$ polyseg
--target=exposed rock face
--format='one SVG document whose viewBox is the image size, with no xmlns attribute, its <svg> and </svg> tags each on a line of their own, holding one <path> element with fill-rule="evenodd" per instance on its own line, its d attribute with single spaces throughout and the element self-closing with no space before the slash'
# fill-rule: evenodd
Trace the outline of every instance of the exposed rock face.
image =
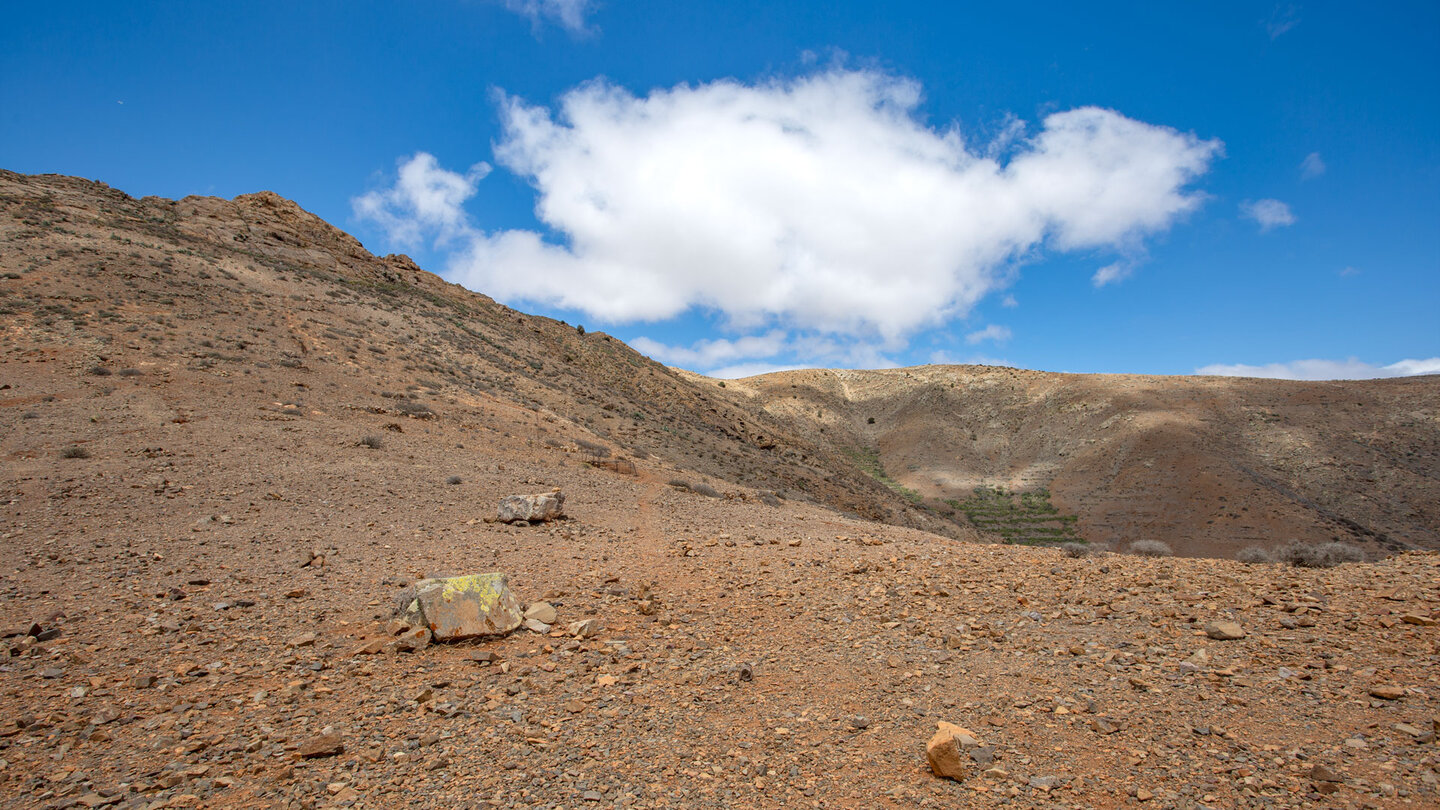
<svg viewBox="0 0 1440 810">
<path fill-rule="evenodd" d="M 528 495 L 513 495 L 505 497 L 500 501 L 497 518 L 499 522 L 512 523 L 521 521 L 542 522 L 557 519 L 564 516 L 563 510 L 564 494 L 558 490 L 553 492 Z"/>
<path fill-rule="evenodd" d="M 521 625 L 524 606 L 509 587 L 507 575 L 500 573 L 485 573 L 439 579 L 426 579 L 418 581 L 407 591 L 408 599 L 402 598 L 402 604 L 397 612 L 403 621 L 428 628 L 436 642 L 460 640 L 481 636 L 505 635 Z"/>
</svg>

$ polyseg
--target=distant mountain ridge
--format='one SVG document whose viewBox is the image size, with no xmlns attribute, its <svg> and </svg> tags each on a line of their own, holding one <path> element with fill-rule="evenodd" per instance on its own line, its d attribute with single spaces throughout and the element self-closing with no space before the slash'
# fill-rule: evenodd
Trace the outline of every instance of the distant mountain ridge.
<svg viewBox="0 0 1440 810">
<path fill-rule="evenodd" d="M 1077 516 L 1080 535 L 1121 548 L 1136 540 L 1162 540 L 1184 555 L 1228 557 L 1248 545 L 1274 546 L 1293 540 L 1310 543 L 1339 539 L 1381 553 L 1409 547 L 1440 548 L 1440 377 L 1334 382 L 1300 382 L 1238 378 L 1060 374 L 977 366 L 930 366 L 880 371 L 799 371 L 775 373 L 733 383 L 729 388 L 810 440 L 874 449 L 887 474 L 938 509 L 969 496 L 977 485 L 1026 491 L 1048 488 L 1059 511 Z"/>
</svg>

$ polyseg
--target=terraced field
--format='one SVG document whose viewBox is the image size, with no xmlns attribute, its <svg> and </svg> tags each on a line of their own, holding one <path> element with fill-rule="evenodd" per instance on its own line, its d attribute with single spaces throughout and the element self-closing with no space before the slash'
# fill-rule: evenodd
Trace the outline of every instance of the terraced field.
<svg viewBox="0 0 1440 810">
<path fill-rule="evenodd" d="M 1086 542 L 1076 529 L 1077 516 L 1060 514 L 1058 509 L 1051 504 L 1049 490 L 1042 489 L 1029 492 L 1013 493 L 999 487 L 982 486 L 974 488 L 972 497 L 964 501 L 952 500 L 945 501 L 952 507 L 964 513 L 977 529 L 999 535 L 1009 544 L 1042 545 L 1070 542 Z"/>
</svg>

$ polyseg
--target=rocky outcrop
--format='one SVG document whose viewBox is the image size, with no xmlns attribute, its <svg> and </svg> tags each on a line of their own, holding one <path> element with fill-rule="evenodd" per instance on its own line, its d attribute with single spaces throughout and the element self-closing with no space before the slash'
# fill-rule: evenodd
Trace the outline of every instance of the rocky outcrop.
<svg viewBox="0 0 1440 810">
<path fill-rule="evenodd" d="M 484 636 L 504 635 L 519 627 L 523 618 L 523 605 L 510 588 L 504 573 L 484 573 L 456 577 L 420 580 L 410 587 L 401 598 L 397 611 L 399 618 L 413 626 L 427 628 L 435 642 L 446 642 Z"/>
<path fill-rule="evenodd" d="M 535 522 L 543 522 L 564 517 L 563 506 L 565 497 L 561 491 L 556 490 L 552 492 L 528 495 L 512 495 L 504 498 L 499 502 L 497 521 L 505 523 L 514 523 L 522 521 Z"/>
</svg>

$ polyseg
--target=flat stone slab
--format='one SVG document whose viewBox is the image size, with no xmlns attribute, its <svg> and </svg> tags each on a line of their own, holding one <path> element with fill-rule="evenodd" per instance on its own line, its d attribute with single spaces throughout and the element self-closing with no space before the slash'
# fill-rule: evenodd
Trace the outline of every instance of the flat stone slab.
<svg viewBox="0 0 1440 810">
<path fill-rule="evenodd" d="M 444 642 L 476 637 L 507 634 L 519 627 L 523 619 L 524 606 L 509 587 L 507 575 L 497 572 L 417 581 L 413 586 L 413 599 L 402 612 L 407 616 L 418 618 L 431 632 L 435 641 Z"/>
</svg>

